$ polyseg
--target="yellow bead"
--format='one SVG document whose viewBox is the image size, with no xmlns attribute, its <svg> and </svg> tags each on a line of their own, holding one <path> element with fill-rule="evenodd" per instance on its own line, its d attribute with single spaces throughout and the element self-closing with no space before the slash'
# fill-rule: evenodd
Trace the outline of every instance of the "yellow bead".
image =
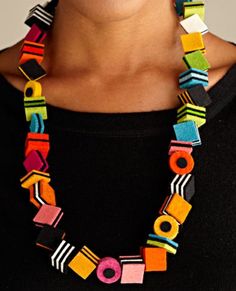
<svg viewBox="0 0 236 291">
<path fill-rule="evenodd" d="M 154 223 L 154 231 L 156 235 L 166 237 L 171 240 L 172 240 L 178 235 L 179 229 L 179 225 L 177 221 L 172 217 L 168 215 L 162 215 L 157 218 Z"/>
<path fill-rule="evenodd" d="M 40 83 L 36 81 L 28 81 L 25 86 L 24 91 L 24 97 L 41 97 L 42 95 L 42 87 Z"/>
<path fill-rule="evenodd" d="M 193 52 L 197 50 L 202 50 L 200 51 L 205 52 L 205 46 L 203 40 L 202 34 L 200 32 L 196 32 L 196 33 L 185 34 L 181 35 L 181 39 L 183 48 L 185 53 L 188 53 Z"/>
</svg>

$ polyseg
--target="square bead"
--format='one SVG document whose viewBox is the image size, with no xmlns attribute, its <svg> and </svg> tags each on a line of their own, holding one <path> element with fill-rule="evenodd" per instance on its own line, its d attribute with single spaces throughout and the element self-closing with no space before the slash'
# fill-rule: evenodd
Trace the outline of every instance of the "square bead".
<svg viewBox="0 0 236 291">
<path fill-rule="evenodd" d="M 190 69 L 180 74 L 179 78 L 179 82 L 180 88 L 184 89 L 188 89 L 199 85 L 206 86 L 208 86 L 208 72 L 200 70 L 194 68 L 190 68 Z"/>
<path fill-rule="evenodd" d="M 42 5 L 39 4 L 35 6 L 30 10 L 26 20 L 25 23 L 27 25 L 30 27 L 34 25 L 32 24 L 37 24 L 37 26 L 44 30 L 48 30 L 50 27 L 53 21 L 53 14 L 49 13 Z"/>
<path fill-rule="evenodd" d="M 19 66 L 18 67 L 18 68 L 25 77 L 29 80 L 38 80 L 45 76 L 46 74 L 46 72 L 41 66 L 35 59 L 31 59 L 27 61 Z"/>
<path fill-rule="evenodd" d="M 189 34 L 185 34 L 181 35 L 181 39 L 184 52 L 187 53 L 193 52 L 197 50 L 202 50 L 200 51 L 205 52 L 205 46 L 203 41 L 202 34 L 198 32 L 196 32 Z"/>
<path fill-rule="evenodd" d="M 162 248 L 166 250 L 168 252 L 172 254 L 176 254 L 177 253 L 178 243 L 175 242 L 165 237 L 160 236 L 153 234 L 149 234 L 148 237 L 149 237 L 147 241 L 147 245 L 149 245 L 154 246 L 158 248 Z"/>
<path fill-rule="evenodd" d="M 211 99 L 209 95 L 206 91 L 204 87 L 202 85 L 198 85 L 188 89 L 178 95 L 178 97 L 180 101 L 182 104 L 186 104 L 189 103 L 194 105 L 206 107 L 212 103 Z"/>
<path fill-rule="evenodd" d="M 166 249 L 162 248 L 150 247 L 147 247 L 143 248 L 143 255 L 145 263 L 145 270 L 146 272 L 166 271 L 167 269 L 167 253 Z"/>
<path fill-rule="evenodd" d="M 19 63 L 22 64 L 31 59 L 35 59 L 38 63 L 41 63 L 43 61 L 44 53 L 44 49 L 45 45 L 43 44 L 38 43 L 24 40 L 23 45 L 21 49 Z"/>
<path fill-rule="evenodd" d="M 205 124 L 206 122 L 206 108 L 204 107 L 191 104 L 187 103 L 188 104 L 185 104 L 180 108 L 177 110 L 177 123 L 180 123 L 186 121 L 191 121 L 191 120 L 195 121 L 196 124 L 198 128 Z"/>
<path fill-rule="evenodd" d="M 189 2 L 184 2 L 183 7 L 183 12 L 184 18 L 187 18 L 195 14 L 198 14 L 200 18 L 201 18 L 203 22 L 205 18 L 205 6 L 204 1 L 193 1 Z"/>
<path fill-rule="evenodd" d="M 192 142 L 193 146 L 201 145 L 201 140 L 198 128 L 195 123 L 194 121 L 188 121 L 184 122 L 178 123 L 173 126 L 175 131 L 176 139 L 180 141 Z"/>
<path fill-rule="evenodd" d="M 55 227 L 57 226 L 63 215 L 64 214 L 61 208 L 59 207 L 54 206 L 45 204 L 43 204 L 40 208 L 37 213 L 33 219 L 34 224 L 39 227 L 44 227 L 45 225 L 49 225 Z"/>
<path fill-rule="evenodd" d="M 176 175 L 172 181 L 171 184 L 171 194 L 173 194 L 177 193 L 184 199 L 188 202 L 191 200 L 195 193 L 195 179 L 193 175 L 191 174 L 188 174 L 184 175 Z"/>
<path fill-rule="evenodd" d="M 195 14 L 187 18 L 180 21 L 180 23 L 184 30 L 188 33 L 201 32 L 199 33 L 206 34 L 208 31 L 208 27 L 202 20 L 198 14 Z"/>
<path fill-rule="evenodd" d="M 81 277 L 84 279 L 86 279 L 95 269 L 100 259 L 89 249 L 85 246 L 75 255 L 75 257 L 69 262 L 68 267 L 70 268 Z"/>
<path fill-rule="evenodd" d="M 137 256 L 120 256 L 119 258 L 122 268 L 121 280 L 120 283 L 123 284 L 142 284 L 143 282 L 144 277 L 145 265 L 141 256 L 139 255 Z"/>
<path fill-rule="evenodd" d="M 20 180 L 22 189 L 23 188 L 28 189 L 34 184 L 42 180 L 43 180 L 48 183 L 50 182 L 50 174 L 48 173 L 38 171 L 34 170 L 33 170 L 30 172 L 22 178 Z"/>
<path fill-rule="evenodd" d="M 198 50 L 191 53 L 186 54 L 183 58 L 183 60 L 186 65 L 188 69 L 193 68 L 204 71 L 206 71 L 211 67 L 208 61 L 201 51 Z"/>
<path fill-rule="evenodd" d="M 192 143 L 193 142 L 187 142 L 175 140 L 171 140 L 169 148 L 169 150 L 168 154 L 171 155 L 175 152 L 178 151 L 184 151 L 190 154 L 191 154 L 193 150 Z"/>
<path fill-rule="evenodd" d="M 41 171 L 42 172 L 46 172 L 46 171 L 48 168 L 48 164 L 46 160 L 39 151 L 35 150 L 34 150 L 30 152 L 26 158 L 23 164 L 27 172 L 31 172 L 33 170 Z"/>
<path fill-rule="evenodd" d="M 30 193 L 30 202 L 36 206 L 38 208 L 40 208 L 43 204 L 47 204 L 51 205 L 56 206 L 56 197 L 54 189 L 51 187 L 49 183 L 44 180 L 40 180 L 29 187 Z"/>
<path fill-rule="evenodd" d="M 184 2 L 190 2 L 193 0 L 176 0 L 175 2 L 177 14 L 180 16 L 184 15 L 183 14 L 183 6 Z"/>
<path fill-rule="evenodd" d="M 69 243 L 64 240 L 63 239 L 54 252 L 51 257 L 51 265 L 62 273 L 67 273 L 68 269 L 68 263 L 74 255 L 75 247 L 73 246 Z"/>
<path fill-rule="evenodd" d="M 61 229 L 52 227 L 52 226 L 47 225 L 43 227 L 38 236 L 36 240 L 36 245 L 50 251 L 54 251 L 61 241 L 65 236 L 65 232 L 62 230 Z"/>
<path fill-rule="evenodd" d="M 48 117 L 47 114 L 47 110 L 45 98 L 44 96 L 40 97 L 25 97 L 24 100 L 24 104 L 26 120 L 31 122 L 32 114 L 41 114 L 42 117 L 45 121 Z"/>
<path fill-rule="evenodd" d="M 48 155 L 50 148 L 49 135 L 44 133 L 36 133 L 28 132 L 26 139 L 25 146 L 25 157 L 27 157 L 29 153 L 33 150 L 37 150 L 41 152 L 42 156 L 46 159 Z"/>
<path fill-rule="evenodd" d="M 39 27 L 35 24 L 33 24 L 31 28 L 25 38 L 26 41 L 34 42 L 39 43 L 43 43 L 43 42 L 47 35 L 47 33 L 45 32 Z"/>
<path fill-rule="evenodd" d="M 172 216 L 181 224 L 183 224 L 187 217 L 192 207 L 187 201 L 182 198 L 179 194 L 176 193 L 171 196 L 171 198 L 168 204 L 165 209 L 166 213 L 167 213 Z"/>
</svg>

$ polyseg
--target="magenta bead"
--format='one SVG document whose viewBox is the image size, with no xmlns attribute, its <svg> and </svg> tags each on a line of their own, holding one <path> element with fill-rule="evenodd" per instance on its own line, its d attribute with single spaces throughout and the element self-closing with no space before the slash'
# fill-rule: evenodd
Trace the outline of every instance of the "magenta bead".
<svg viewBox="0 0 236 291">
<path fill-rule="evenodd" d="M 23 164 L 27 172 L 31 172 L 33 170 L 41 171 L 42 172 L 46 172 L 46 171 L 48 168 L 48 164 L 46 160 L 40 152 L 41 151 L 34 150 L 30 152 L 26 158 Z"/>
<path fill-rule="evenodd" d="M 115 259 L 111 257 L 105 257 L 100 260 L 96 270 L 97 276 L 100 281 L 107 284 L 110 284 L 114 283 L 120 279 L 121 275 L 121 267 L 119 262 Z M 111 276 L 106 276 L 106 272 L 111 272 L 109 273 L 113 275 Z"/>
</svg>

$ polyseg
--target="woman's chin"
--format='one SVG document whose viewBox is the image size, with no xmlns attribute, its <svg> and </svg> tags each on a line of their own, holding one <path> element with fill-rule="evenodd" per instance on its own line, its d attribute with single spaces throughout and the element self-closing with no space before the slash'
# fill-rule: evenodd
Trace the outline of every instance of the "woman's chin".
<svg viewBox="0 0 236 291">
<path fill-rule="evenodd" d="M 69 0 L 73 6 L 84 16 L 89 19 L 93 21 L 102 23 L 106 22 L 117 21 L 129 18 L 133 16 L 138 13 L 141 8 L 151 0 Z M 61 0 L 67 2 L 68 0 Z"/>
</svg>

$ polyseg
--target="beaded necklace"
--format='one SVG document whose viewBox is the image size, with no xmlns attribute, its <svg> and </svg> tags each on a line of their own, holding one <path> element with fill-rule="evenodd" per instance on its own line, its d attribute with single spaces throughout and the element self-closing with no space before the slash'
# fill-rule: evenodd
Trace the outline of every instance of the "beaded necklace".
<svg viewBox="0 0 236 291">
<path fill-rule="evenodd" d="M 179 85 L 182 90 L 178 96 L 181 106 L 177 111 L 177 123 L 173 127 L 176 139 L 170 141 L 169 152 L 169 166 L 175 176 L 170 185 L 170 193 L 166 198 L 153 225 L 153 233 L 149 234 L 144 246 L 140 247 L 140 253 L 136 255 L 100 258 L 90 249 L 86 246 L 78 249 L 65 239 L 65 232 L 58 226 L 64 214 L 61 207 L 56 204 L 55 190 L 50 185 L 50 175 L 47 171 L 48 167 L 47 159 L 50 148 L 49 134 L 45 132 L 44 122 L 47 118 L 46 100 L 42 93 L 42 87 L 38 80 L 45 76 L 46 72 L 40 64 L 44 55 L 44 42 L 48 31 L 53 22 L 55 10 L 58 0 L 53 0 L 43 5 L 37 5 L 31 9 L 25 23 L 31 28 L 24 39 L 20 54 L 18 68 L 27 79 L 24 91 L 24 106 L 26 119 L 29 124 L 29 131 L 26 138 L 25 147 L 25 159 L 23 163 L 27 173 L 24 177 L 20 179 L 21 186 L 29 191 L 30 201 L 35 207 L 37 211 L 33 219 L 34 224 L 40 230 L 36 241 L 36 245 L 49 251 L 52 266 L 62 273 L 66 273 L 70 269 L 81 278 L 86 279 L 95 271 L 98 279 L 102 282 L 108 284 L 119 282 L 123 284 L 142 284 L 145 272 L 158 272 L 167 270 L 167 253 L 176 254 L 179 245 L 174 240 L 179 232 L 179 228 L 185 221 L 192 207 L 190 201 L 195 192 L 193 171 L 194 163 L 192 152 L 194 147 L 202 144 L 198 128 L 206 123 L 206 107 L 212 102 L 204 87 L 208 86 L 208 70 L 210 66 L 205 56 L 206 51 L 203 40 L 203 35 L 209 31 L 204 21 L 205 10 L 204 1 L 176 0 L 175 6 L 178 14 L 181 18 L 180 23 L 186 33 L 180 36 L 184 52 L 183 60 L 188 70 L 179 75 Z"/>
</svg>

